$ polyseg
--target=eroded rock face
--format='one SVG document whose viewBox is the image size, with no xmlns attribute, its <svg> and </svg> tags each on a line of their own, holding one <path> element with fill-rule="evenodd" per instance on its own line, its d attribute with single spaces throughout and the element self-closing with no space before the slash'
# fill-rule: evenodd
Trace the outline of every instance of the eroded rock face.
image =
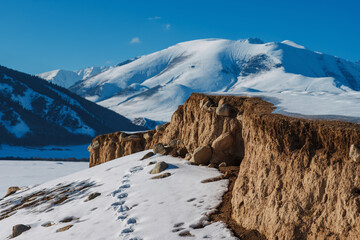
<svg viewBox="0 0 360 240">
<path fill-rule="evenodd" d="M 175 146 L 174 139 L 181 139 L 181 146 L 187 150 L 186 159 L 193 158 L 199 147 L 212 145 L 211 151 L 210 166 L 217 166 L 223 163 L 227 166 L 240 165 L 240 171 L 232 193 L 232 217 L 238 224 L 247 229 L 257 231 L 270 239 L 357 239 L 360 234 L 360 170 L 358 145 L 360 137 L 360 125 L 334 121 L 320 121 L 291 118 L 272 113 L 273 105 L 257 98 L 222 96 L 207 96 L 203 94 L 192 94 L 183 106 L 179 106 L 173 115 L 171 121 L 162 132 L 151 131 L 148 138 L 142 132 L 140 141 L 121 142 L 117 134 L 110 134 L 97 137 L 99 148 L 91 150 L 91 158 L 94 165 L 125 155 L 151 148 L 156 143 Z M 218 115 L 214 109 L 222 105 L 232 106 L 230 114 Z"/>
<path fill-rule="evenodd" d="M 356 147 L 353 143 L 350 148 L 350 150 L 349 155 L 351 159 L 355 162 L 359 163 L 360 161 L 360 150 L 357 146 Z"/>
<path fill-rule="evenodd" d="M 153 152 L 156 153 L 164 155 L 167 153 L 166 149 L 162 143 L 155 143 L 153 147 Z"/>
</svg>

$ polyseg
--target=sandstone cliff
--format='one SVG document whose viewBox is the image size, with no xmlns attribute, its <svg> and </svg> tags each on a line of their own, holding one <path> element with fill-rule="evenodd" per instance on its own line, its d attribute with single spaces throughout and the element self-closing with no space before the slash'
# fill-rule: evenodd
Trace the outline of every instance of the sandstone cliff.
<svg viewBox="0 0 360 240">
<path fill-rule="evenodd" d="M 170 123 L 150 132 L 133 134 L 116 133 L 98 136 L 89 147 L 91 154 L 90 167 L 124 155 L 151 148 L 156 142 L 172 146 L 172 153 L 180 155 L 188 152 L 187 158 L 197 163 L 217 165 L 224 162 L 228 165 L 240 166 L 240 170 L 232 192 L 232 218 L 244 228 L 258 231 L 269 239 L 356 239 L 360 232 L 360 165 L 359 161 L 360 125 L 342 122 L 311 120 L 292 118 L 272 113 L 273 105 L 257 98 L 222 96 L 208 96 L 201 94 L 192 94 L 190 98 L 174 113 Z"/>
</svg>

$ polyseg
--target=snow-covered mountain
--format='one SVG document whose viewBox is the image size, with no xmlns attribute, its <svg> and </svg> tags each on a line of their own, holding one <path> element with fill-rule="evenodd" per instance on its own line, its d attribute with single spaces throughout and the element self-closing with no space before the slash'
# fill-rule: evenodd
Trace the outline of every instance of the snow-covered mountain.
<svg viewBox="0 0 360 240">
<path fill-rule="evenodd" d="M 37 74 L 37 76 L 46 80 L 52 83 L 62 87 L 68 88 L 78 82 L 86 79 L 96 75 L 109 69 L 111 67 L 103 66 L 101 67 L 90 67 L 74 71 L 63 70 L 59 69 L 43 73 Z"/>
<path fill-rule="evenodd" d="M 90 240 L 109 239 L 139 240 L 192 239 L 210 239 L 217 240 L 221 239 L 236 240 L 223 222 L 211 222 L 209 216 L 222 201 L 222 196 L 227 189 L 228 183 L 227 179 L 205 183 L 201 181 L 221 175 L 218 169 L 191 165 L 185 160 L 168 156 L 156 155 L 145 160 L 139 161 L 147 152 L 139 152 L 49 182 L 30 188 L 25 187 L 20 191 L 0 201 L 0 239 L 5 239 L 12 234 L 13 225 L 23 224 L 28 229 L 15 239 L 86 239 Z M 168 173 L 166 178 L 152 179 L 160 175 L 149 173 L 154 166 L 148 163 L 165 161 L 169 167 L 161 174 Z"/>
<path fill-rule="evenodd" d="M 56 145 L 65 145 L 84 144 L 89 142 L 95 135 L 121 130 L 127 130 L 131 131 L 144 129 L 131 123 L 130 120 L 112 111 L 84 99 L 74 94 L 68 90 L 47 82 L 45 80 L 19 72 L 0 66 L 0 144 L 6 144 L 27 146 Z"/>
<path fill-rule="evenodd" d="M 171 115 L 178 105 L 183 104 L 192 92 L 209 92 L 221 94 L 236 94 L 262 96 L 271 101 L 278 107 L 277 111 L 307 114 L 338 115 L 360 116 L 360 109 L 351 107 L 360 103 L 359 91 L 360 87 L 360 66 L 356 64 L 340 58 L 309 50 L 298 44 L 288 40 L 278 43 L 274 42 L 264 43 L 258 39 L 251 39 L 235 41 L 220 39 L 206 39 L 180 43 L 164 50 L 140 57 L 126 64 L 116 66 L 72 86 L 70 90 L 105 107 L 109 108 L 130 118 L 144 117 L 155 120 L 169 121 Z"/>
</svg>

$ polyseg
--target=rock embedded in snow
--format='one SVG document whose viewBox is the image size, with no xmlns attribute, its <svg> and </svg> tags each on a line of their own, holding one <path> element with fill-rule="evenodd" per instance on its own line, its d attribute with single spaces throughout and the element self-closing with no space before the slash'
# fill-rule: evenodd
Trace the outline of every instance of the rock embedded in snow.
<svg viewBox="0 0 360 240">
<path fill-rule="evenodd" d="M 149 152 L 143 156 L 140 160 L 144 160 L 149 158 L 153 156 L 154 154 L 154 152 Z"/>
<path fill-rule="evenodd" d="M 76 218 L 72 216 L 68 217 L 66 217 L 59 221 L 61 223 L 65 223 L 70 222 L 76 220 Z"/>
<path fill-rule="evenodd" d="M 70 225 L 65 226 L 56 230 L 56 232 L 62 232 L 66 231 L 72 227 L 74 226 L 70 224 Z"/>
<path fill-rule="evenodd" d="M 156 163 L 154 167 L 151 172 L 151 174 L 156 174 L 161 172 L 167 169 L 168 168 L 168 164 L 166 162 L 162 161 L 161 161 L 157 163 Z"/>
<path fill-rule="evenodd" d="M 94 199 L 101 195 L 101 193 L 97 192 L 93 192 L 95 193 L 91 193 L 85 201 L 89 201 Z"/>
<path fill-rule="evenodd" d="M 28 225 L 20 224 L 13 226 L 12 233 L 12 238 L 14 238 L 20 235 L 24 232 L 29 230 L 32 228 Z"/>
<path fill-rule="evenodd" d="M 151 179 L 160 179 L 165 178 L 171 176 L 171 173 L 167 172 L 163 173 L 157 176 L 152 177 Z"/>
<path fill-rule="evenodd" d="M 160 154 L 165 155 L 167 152 L 163 144 L 161 143 L 155 143 L 153 147 L 153 152 L 156 153 Z"/>
<path fill-rule="evenodd" d="M 355 162 L 359 163 L 360 161 L 360 149 L 358 147 L 353 144 L 352 144 L 350 148 L 349 155 L 351 159 Z"/>
<path fill-rule="evenodd" d="M 15 193 L 19 190 L 20 190 L 20 188 L 16 186 L 13 186 L 9 187 L 7 191 L 5 196 L 4 197 L 4 198 L 9 196 Z"/>
<path fill-rule="evenodd" d="M 49 221 L 44 223 L 40 226 L 45 227 L 50 227 L 54 225 L 55 225 L 55 223 L 51 221 Z"/>
<path fill-rule="evenodd" d="M 212 148 L 216 151 L 223 151 L 228 149 L 233 144 L 234 140 L 230 133 L 226 133 L 221 135 L 216 139 L 214 140 L 212 144 Z"/>
<path fill-rule="evenodd" d="M 193 163 L 200 164 L 209 164 L 210 160 L 212 156 L 212 149 L 208 146 L 203 146 L 196 149 L 195 150 L 192 157 L 190 161 Z"/>
</svg>

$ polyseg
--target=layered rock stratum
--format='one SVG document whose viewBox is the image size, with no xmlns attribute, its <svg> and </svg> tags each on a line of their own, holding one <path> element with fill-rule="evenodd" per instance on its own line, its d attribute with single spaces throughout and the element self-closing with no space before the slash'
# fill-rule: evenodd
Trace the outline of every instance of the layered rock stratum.
<svg viewBox="0 0 360 240">
<path fill-rule="evenodd" d="M 351 123 L 327 120 L 311 120 L 303 118 L 294 118 L 273 113 L 273 105 L 258 98 L 227 96 L 210 96 L 202 94 L 192 94 L 188 100 L 174 112 L 170 123 L 149 132 L 127 134 L 119 132 L 96 137 L 88 148 L 91 153 L 90 166 L 94 166 L 131 153 L 152 148 L 155 143 L 162 143 L 170 154 L 181 156 L 187 154 L 187 158 L 194 162 L 202 160 L 202 164 L 218 165 L 224 162 L 228 165 L 241 167 L 232 192 L 232 219 L 240 226 L 250 230 L 255 230 L 269 239 L 357 239 L 360 233 L 360 166 L 358 162 L 360 142 L 360 125 Z M 207 152 L 198 159 L 199 151 Z"/>
</svg>

